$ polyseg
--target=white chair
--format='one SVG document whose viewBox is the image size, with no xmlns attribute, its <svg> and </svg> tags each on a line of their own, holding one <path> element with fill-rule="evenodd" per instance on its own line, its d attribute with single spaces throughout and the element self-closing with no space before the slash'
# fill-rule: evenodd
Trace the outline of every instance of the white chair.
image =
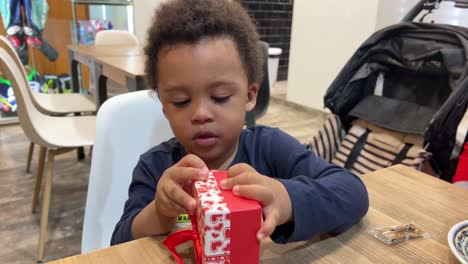
<svg viewBox="0 0 468 264">
<path fill-rule="evenodd" d="M 102 30 L 98 32 L 97 33 L 95 37 L 95 45 L 139 45 L 139 42 L 135 35 L 128 31 L 122 30 Z"/>
<path fill-rule="evenodd" d="M 109 246 L 113 230 L 123 211 L 124 204 L 128 197 L 128 188 L 132 178 L 132 172 L 141 154 L 156 145 L 174 136 L 163 113 L 161 104 L 156 94 L 149 90 L 145 90 L 119 95 L 111 98 L 103 104 L 97 115 L 96 136 L 92 159 L 85 211 L 82 238 L 82 253 L 88 252 Z"/>
<path fill-rule="evenodd" d="M 46 94 L 34 92 L 30 89 L 26 89 L 34 105 L 39 111 L 47 115 L 58 116 L 64 116 L 73 113 L 80 113 L 95 114 L 96 110 L 96 106 L 94 96 L 83 94 Z M 26 71 L 16 51 L 9 41 L 5 36 L 0 35 L 0 45 L 11 57 L 16 65 L 23 73 L 21 77 L 25 79 L 26 83 L 28 83 Z M 34 149 L 34 145 L 31 141 L 29 148 L 26 170 L 29 174 Z"/>
<path fill-rule="evenodd" d="M 94 113 L 96 112 L 96 106 L 94 97 L 90 95 L 82 94 L 46 94 L 34 92 L 29 88 L 27 91 L 32 99 L 32 101 L 38 110 L 44 114 L 56 116 L 61 116 L 79 112 Z M 6 37 L 0 35 L 0 46 L 7 51 L 15 63 L 21 70 L 26 78 L 27 83 L 27 74 L 23 65 L 13 46 L 11 44 Z"/>
<path fill-rule="evenodd" d="M 5 49 L 0 48 L 0 67 L 5 75 L 10 80 L 16 99 L 18 107 L 18 115 L 21 126 L 25 134 L 32 143 L 40 146 L 40 150 L 38 168 L 33 196 L 32 207 L 33 213 L 37 207 L 42 180 L 44 164 L 45 164 L 46 177 L 44 183 L 39 234 L 38 253 L 37 260 L 42 261 L 44 256 L 48 219 L 52 188 L 55 157 L 62 154 L 83 146 L 91 146 L 94 142 L 95 134 L 96 116 L 71 116 L 59 117 L 51 116 L 41 113 L 34 105 L 29 90 L 29 85 L 23 68 L 18 66 Z"/>
</svg>

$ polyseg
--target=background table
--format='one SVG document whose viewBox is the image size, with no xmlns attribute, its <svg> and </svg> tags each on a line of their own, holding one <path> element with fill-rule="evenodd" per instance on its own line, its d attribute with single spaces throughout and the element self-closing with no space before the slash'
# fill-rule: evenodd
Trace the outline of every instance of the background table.
<svg viewBox="0 0 468 264">
<path fill-rule="evenodd" d="M 79 63 L 90 67 L 91 73 L 95 81 L 96 89 L 96 101 L 98 109 L 107 98 L 107 79 L 111 79 L 127 87 L 131 91 L 145 89 L 143 77 L 144 75 L 144 59 L 142 47 L 131 45 L 94 45 L 90 46 L 72 45 L 68 45 L 69 55 L 69 62 L 71 74 L 72 84 L 74 92 L 79 92 L 81 87 L 79 67 Z M 121 81 L 124 78 L 124 82 Z"/>
<path fill-rule="evenodd" d="M 98 56 L 94 58 L 92 70 L 93 77 L 96 82 L 96 97 L 98 108 L 107 98 L 107 79 L 110 79 L 127 88 L 129 92 L 146 89 L 144 78 L 144 70 L 145 56 L 105 57 Z"/>
<path fill-rule="evenodd" d="M 468 191 L 402 165 L 398 165 L 361 176 L 367 187 L 370 198 L 370 206 L 369 211 L 363 219 L 347 231 L 337 236 L 324 239 L 280 245 L 267 241 L 262 244 L 261 263 L 267 263 L 412 263 L 416 262 L 431 263 L 458 263 L 448 246 L 447 235 L 450 228 L 455 224 L 468 218 Z M 174 263 L 171 255 L 161 244 L 164 237 L 149 237 L 96 251 L 55 261 L 54 264 L 79 263 Z M 425 231 L 430 233 L 431 238 L 417 239 L 391 246 L 385 244 L 368 234 L 369 229 L 379 226 L 388 226 L 408 223 L 413 222 Z M 178 248 L 186 263 L 193 263 L 193 249 L 189 243 Z"/>
</svg>

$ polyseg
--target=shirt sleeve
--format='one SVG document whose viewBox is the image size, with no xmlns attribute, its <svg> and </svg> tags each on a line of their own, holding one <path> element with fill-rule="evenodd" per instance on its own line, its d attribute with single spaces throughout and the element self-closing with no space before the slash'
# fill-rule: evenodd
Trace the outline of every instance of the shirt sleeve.
<svg viewBox="0 0 468 264">
<path fill-rule="evenodd" d="M 156 171 L 158 159 L 155 158 L 149 155 L 143 155 L 140 159 L 135 168 L 134 168 L 132 181 L 129 188 L 129 197 L 125 204 L 123 213 L 121 218 L 117 224 L 112 235 L 111 245 L 115 245 L 133 240 L 131 229 L 132 222 L 136 215 L 150 203 L 155 197 L 156 186 L 160 176 L 161 172 Z"/>
<path fill-rule="evenodd" d="M 265 150 L 271 155 L 267 158 L 273 162 L 269 165 L 275 177 L 283 183 L 289 194 L 293 211 L 293 221 L 277 227 L 272 236 L 273 240 L 278 243 L 286 243 L 311 239 L 320 234 L 329 232 L 334 233 L 342 232 L 360 220 L 367 212 L 369 205 L 368 194 L 364 184 L 357 176 L 342 168 L 331 164 L 318 157 L 295 139 L 277 128 L 271 141 L 270 148 Z"/>
</svg>

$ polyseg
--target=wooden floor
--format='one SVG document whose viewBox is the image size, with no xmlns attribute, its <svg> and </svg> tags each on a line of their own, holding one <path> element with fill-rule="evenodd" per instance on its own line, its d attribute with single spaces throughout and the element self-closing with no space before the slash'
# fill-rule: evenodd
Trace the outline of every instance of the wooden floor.
<svg viewBox="0 0 468 264">
<path fill-rule="evenodd" d="M 25 172 L 26 161 L 29 142 L 19 125 L 0 126 L 0 263 L 35 263 L 38 239 L 39 221 L 39 213 L 31 214 L 31 204 L 38 149 L 34 153 L 34 162 L 30 173 Z M 47 239 L 45 262 L 81 253 L 81 234 L 89 171 L 91 162 L 88 158 L 78 162 L 74 152 L 59 156 L 56 161 Z M 307 142 L 313 134 L 321 125 L 325 116 L 322 112 L 299 108 L 283 102 L 280 95 L 275 95 L 271 102 L 267 113 L 258 123 L 280 128 L 294 136 L 301 142 Z"/>
</svg>

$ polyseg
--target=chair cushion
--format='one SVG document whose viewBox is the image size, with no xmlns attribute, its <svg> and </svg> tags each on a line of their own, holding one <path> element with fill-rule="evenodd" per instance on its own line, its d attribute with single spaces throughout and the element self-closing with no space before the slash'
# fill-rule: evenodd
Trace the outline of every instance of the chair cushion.
<svg viewBox="0 0 468 264">
<path fill-rule="evenodd" d="M 331 162 L 338 148 L 341 144 L 344 137 L 344 131 L 338 116 L 334 115 L 330 115 L 328 119 L 326 119 L 322 127 L 318 131 L 312 138 L 311 142 L 307 146 L 307 148 L 314 152 L 318 156 L 329 162 Z"/>
<path fill-rule="evenodd" d="M 420 136 L 413 134 L 394 132 L 366 122 L 362 120 L 357 120 L 348 132 L 331 162 L 349 170 L 358 175 L 360 175 L 397 164 L 401 164 L 418 169 L 420 168 L 423 163 L 431 157 L 430 153 L 424 150 L 423 145 L 424 139 Z"/>
</svg>

